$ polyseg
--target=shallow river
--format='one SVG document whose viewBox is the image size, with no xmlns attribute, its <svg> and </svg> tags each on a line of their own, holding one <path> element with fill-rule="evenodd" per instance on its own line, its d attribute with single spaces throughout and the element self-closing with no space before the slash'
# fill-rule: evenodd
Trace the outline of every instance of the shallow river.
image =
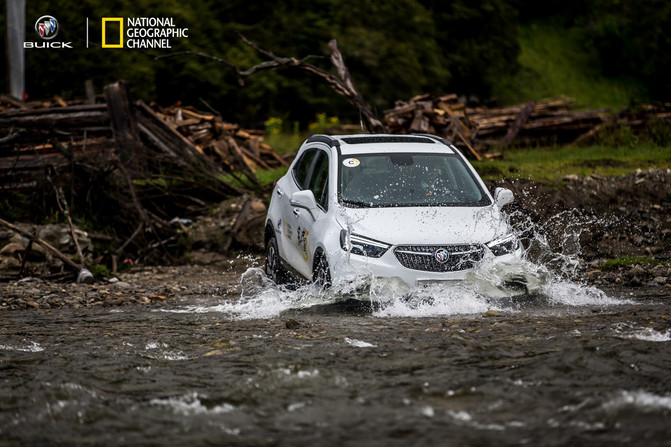
<svg viewBox="0 0 671 447">
<path fill-rule="evenodd" d="M 421 292 L 385 301 L 385 289 L 377 291 L 373 300 L 347 301 L 348 295 L 319 294 L 311 290 L 281 292 L 252 278 L 257 284 L 240 297 L 205 294 L 168 305 L 2 312 L 0 333 L 0 445 L 160 445 L 331 446 L 518 445 L 671 445 L 671 300 L 666 287 L 649 294 L 623 289 L 605 292 L 555 283 L 562 293 L 546 292 L 524 300 L 490 301 L 463 290 Z"/>
</svg>

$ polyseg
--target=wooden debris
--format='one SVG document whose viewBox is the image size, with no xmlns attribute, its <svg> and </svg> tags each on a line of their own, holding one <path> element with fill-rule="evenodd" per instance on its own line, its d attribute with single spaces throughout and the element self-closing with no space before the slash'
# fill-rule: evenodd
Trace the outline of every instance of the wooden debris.
<svg viewBox="0 0 671 447">
<path fill-rule="evenodd" d="M 153 159 L 152 151 L 156 151 L 183 167 L 188 165 L 211 178 L 218 177 L 221 172 L 242 172 L 252 184 L 256 184 L 254 173 L 258 168 L 271 169 L 289 165 L 291 161 L 275 153 L 271 147 L 263 142 L 263 131 L 242 129 L 236 124 L 225 122 L 217 115 L 178 105 L 164 109 L 141 102 L 131 102 L 127 84 L 118 82 L 105 87 L 106 104 L 84 104 L 68 105 L 59 97 L 52 101 L 24 103 L 8 96 L 0 99 L 0 127 L 0 189 L 31 188 L 36 186 L 32 174 L 40 175 L 45 166 L 69 164 L 71 156 L 105 153 L 111 155 L 118 152 L 122 159 L 133 171 L 142 172 L 148 160 Z M 233 194 L 240 194 L 240 190 L 219 180 L 224 189 Z"/>
<path fill-rule="evenodd" d="M 108 247 L 94 262 L 111 264 L 114 271 L 120 259 L 172 261 L 180 251 L 180 230 L 172 223 L 177 215 L 187 219 L 207 211 L 214 204 L 231 197 L 240 197 L 258 183 L 254 173 L 259 169 L 271 169 L 290 165 L 292 155 L 282 157 L 263 141 L 264 132 L 225 122 L 216 112 L 205 112 L 178 104 L 166 109 L 132 100 L 126 83 L 119 82 L 105 87 L 104 104 L 87 104 L 55 98 L 50 101 L 25 103 L 7 98 L 0 99 L 0 192 L 19 192 L 39 197 L 47 184 L 57 189 L 58 200 L 40 199 L 44 212 L 49 213 L 55 203 L 68 215 L 65 196 L 74 211 L 91 213 L 114 229 L 115 237 L 107 240 Z M 262 234 L 264 213 L 257 212 L 258 203 L 249 201 L 242 207 L 227 233 L 227 243 L 220 246 L 223 251 L 259 239 L 251 235 L 257 226 Z M 61 259 L 71 270 L 88 273 L 79 262 Z M 222 175 L 227 173 L 239 183 L 234 186 Z M 42 244 L 40 240 L 31 238 L 33 248 Z M 14 224 L 0 220 L 0 227 Z M 26 266 L 19 266 L 21 275 Z"/>
<path fill-rule="evenodd" d="M 508 107 L 467 106 L 454 94 L 440 96 L 420 95 L 407 101 L 397 101 L 395 107 L 384 112 L 385 122 L 392 133 L 431 133 L 446 138 L 470 157 L 480 160 L 480 153 L 498 149 L 502 150 L 511 145 L 530 147 L 549 144 L 565 144 L 586 142 L 597 134 L 601 128 L 607 125 L 625 126 L 631 128 L 634 133 L 641 131 L 652 118 L 671 124 L 671 104 L 641 105 L 631 110 L 626 110 L 614 115 L 607 109 L 577 110 L 573 99 L 566 97 L 551 98 Z"/>
</svg>

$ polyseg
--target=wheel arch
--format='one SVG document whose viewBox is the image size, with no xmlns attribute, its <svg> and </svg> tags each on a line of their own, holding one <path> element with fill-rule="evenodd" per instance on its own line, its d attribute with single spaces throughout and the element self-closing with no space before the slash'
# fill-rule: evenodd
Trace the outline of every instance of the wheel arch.
<svg viewBox="0 0 671 447">
<path fill-rule="evenodd" d="M 326 256 L 324 249 L 321 247 L 317 247 L 315 250 L 313 257 L 312 266 L 312 271 L 314 272 L 321 258 Z"/>
<path fill-rule="evenodd" d="M 272 237 L 275 236 L 275 230 L 271 220 L 267 220 L 264 231 L 264 248 L 268 249 L 267 248 L 269 242 Z"/>
</svg>

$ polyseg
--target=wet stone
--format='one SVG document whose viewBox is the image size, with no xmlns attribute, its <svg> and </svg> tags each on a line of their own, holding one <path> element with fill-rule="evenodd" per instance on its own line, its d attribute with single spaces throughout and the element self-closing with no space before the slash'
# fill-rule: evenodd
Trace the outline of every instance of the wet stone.
<svg viewBox="0 0 671 447">
<path fill-rule="evenodd" d="M 641 280 L 638 276 L 635 276 L 629 280 L 627 284 L 628 286 L 633 287 L 639 287 L 643 285 L 642 281 Z"/>
<path fill-rule="evenodd" d="M 641 276 L 645 274 L 645 270 L 640 266 L 636 265 L 626 272 L 626 276 L 629 278 L 633 278 Z"/>
<path fill-rule="evenodd" d="M 293 319 L 290 319 L 286 321 L 286 328 L 294 330 L 295 329 L 297 329 L 301 327 L 301 325 L 297 320 Z"/>
</svg>

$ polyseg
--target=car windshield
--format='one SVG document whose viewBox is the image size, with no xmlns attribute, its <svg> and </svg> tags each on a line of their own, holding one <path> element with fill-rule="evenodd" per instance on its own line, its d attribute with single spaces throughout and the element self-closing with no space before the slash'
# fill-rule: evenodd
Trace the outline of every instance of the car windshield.
<svg viewBox="0 0 671 447">
<path fill-rule="evenodd" d="M 359 207 L 449 206 L 482 206 L 489 205 L 490 201 L 463 161 L 458 156 L 451 154 L 397 153 L 383 153 L 340 156 L 339 198 L 346 206 Z"/>
</svg>

